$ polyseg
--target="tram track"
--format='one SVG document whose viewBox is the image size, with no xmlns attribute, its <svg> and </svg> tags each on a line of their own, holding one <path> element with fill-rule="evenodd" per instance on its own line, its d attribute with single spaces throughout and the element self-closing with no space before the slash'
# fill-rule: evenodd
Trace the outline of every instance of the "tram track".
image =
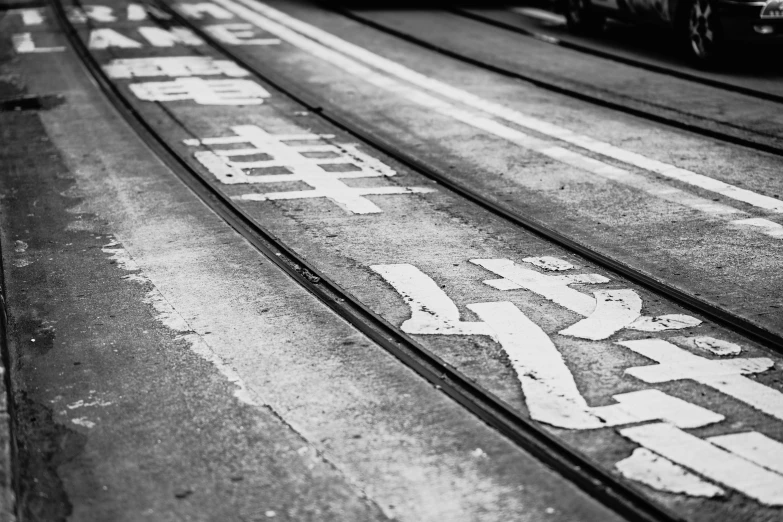
<svg viewBox="0 0 783 522">
<path fill-rule="evenodd" d="M 684 131 L 757 151 L 783 156 L 783 148 L 780 137 L 723 121 L 719 121 L 642 101 L 627 100 L 616 101 L 624 97 L 601 91 L 586 92 L 569 85 L 565 82 L 557 82 L 543 74 L 528 71 L 524 72 L 468 55 L 442 45 L 431 42 L 363 16 L 358 11 L 347 9 L 330 1 L 322 4 L 327 8 L 349 19 L 409 43 L 472 66 L 515 80 L 523 81 L 541 89 L 601 107 Z M 714 85 L 684 77 L 680 79 L 693 81 L 699 84 L 777 103 L 783 103 L 783 97 L 774 96 L 770 99 L 726 88 L 721 85 Z M 452 10 L 454 14 L 476 22 L 516 32 L 512 29 L 489 22 L 482 17 L 465 16 L 460 10 Z M 677 77 L 665 71 L 650 71 Z M 638 66 L 632 63 L 627 65 Z"/>
<path fill-rule="evenodd" d="M 629 519 L 660 522 L 686 520 L 619 480 L 592 460 L 559 441 L 535 422 L 520 415 L 502 401 L 381 317 L 311 264 L 236 204 L 177 152 L 136 109 L 102 68 L 68 19 L 62 4 L 57 0 L 50 0 L 60 26 L 88 71 L 111 103 L 151 149 L 189 188 L 261 253 L 334 312 L 478 417 L 564 476 L 592 496 Z M 331 124 L 502 219 L 532 232 L 687 308 L 743 334 L 773 350 L 783 354 L 783 338 L 745 320 L 640 272 L 569 238 L 533 219 L 496 204 L 477 192 L 452 180 L 446 175 L 372 133 L 334 104 L 316 97 L 273 71 L 247 61 L 161 1 L 153 0 L 153 4 L 179 24 L 190 29 L 219 53 L 230 58 L 256 77 Z"/>
<path fill-rule="evenodd" d="M 449 11 L 463 17 L 528 37 L 532 38 L 564 48 L 653 72 L 664 74 L 669 76 L 736 93 L 767 101 L 783 104 L 783 96 L 715 79 L 689 72 L 632 58 L 561 38 L 536 32 L 480 14 L 464 8 L 451 8 Z"/>
</svg>

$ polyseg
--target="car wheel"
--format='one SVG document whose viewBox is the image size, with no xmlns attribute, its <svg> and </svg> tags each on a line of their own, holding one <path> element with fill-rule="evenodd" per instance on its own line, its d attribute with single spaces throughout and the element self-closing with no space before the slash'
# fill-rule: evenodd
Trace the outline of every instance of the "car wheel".
<svg viewBox="0 0 783 522">
<path fill-rule="evenodd" d="M 702 63 L 713 62 L 719 55 L 721 44 L 721 30 L 713 0 L 693 0 L 690 4 L 687 15 L 687 20 L 685 29 L 687 38 L 686 43 L 690 55 Z"/>
<path fill-rule="evenodd" d="M 595 13 L 589 0 L 563 0 L 563 6 L 568 28 L 572 31 L 578 33 L 594 33 L 600 31 L 603 27 L 605 21 L 604 17 Z"/>
</svg>

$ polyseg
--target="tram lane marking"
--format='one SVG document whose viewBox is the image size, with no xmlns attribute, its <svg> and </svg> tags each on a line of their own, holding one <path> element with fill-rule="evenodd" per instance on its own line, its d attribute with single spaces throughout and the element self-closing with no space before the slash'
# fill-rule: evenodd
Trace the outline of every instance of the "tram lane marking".
<svg viewBox="0 0 783 522">
<path fill-rule="evenodd" d="M 27 32 L 12 34 L 12 44 L 16 53 L 20 54 L 37 53 L 42 53 L 63 52 L 66 48 L 63 46 L 37 46 L 31 33 Z"/>
<path fill-rule="evenodd" d="M 700 383 L 732 397 L 779 420 L 783 420 L 783 393 L 744 376 L 766 371 L 774 367 L 774 361 L 766 357 L 754 358 L 738 358 L 715 360 L 700 357 L 662 339 L 645 339 L 633 341 L 623 341 L 619 344 L 659 363 L 655 365 L 641 366 L 627 369 L 626 373 L 648 383 L 658 383 L 689 379 Z"/>
<path fill-rule="evenodd" d="M 200 105 L 232 105 L 236 106 L 249 105 L 260 105 L 271 94 L 258 84 L 251 80 L 237 79 L 205 79 L 198 77 L 181 77 L 171 81 L 132 83 L 127 85 L 134 95 L 142 101 L 163 102 L 191 100 Z"/>
<path fill-rule="evenodd" d="M 395 264 L 369 266 L 397 291 L 411 311 L 411 317 L 402 323 L 401 329 L 407 333 L 423 335 L 486 335 L 498 342 L 510 360 L 519 380 L 531 419 L 565 429 L 586 430 L 642 423 L 647 423 L 636 427 L 619 429 L 619 434 L 641 445 L 630 456 L 616 463 L 617 470 L 627 478 L 639 481 L 662 491 L 699 496 L 717 496 L 725 493 L 721 488 L 699 476 L 736 490 L 767 505 L 783 505 L 783 477 L 775 472 L 783 456 L 783 444 L 756 432 L 733 433 L 702 439 L 682 431 L 724 421 L 724 416 L 654 389 L 613 395 L 616 404 L 590 408 L 578 390 L 572 374 L 549 336 L 511 302 L 474 303 L 465 305 L 482 320 L 468 323 L 460 320 L 458 308 L 437 283 L 413 265 Z M 772 367 L 762 358 L 750 359 L 734 359 L 727 370 L 722 367 L 696 372 L 724 375 L 736 367 L 744 371 L 764 371 Z M 665 350 L 658 355 L 688 375 L 688 370 L 699 366 L 691 361 L 683 364 L 683 355 Z M 688 353 L 704 366 L 727 363 L 732 360 L 709 361 Z M 616 343 L 637 352 L 644 351 L 628 344 L 640 341 Z M 774 453 L 770 463 L 764 463 L 766 453 Z M 744 475 L 737 478 L 736 469 Z"/>
<path fill-rule="evenodd" d="M 707 440 L 703 440 L 667 423 L 655 423 L 620 430 L 621 434 L 631 440 L 670 460 L 678 463 L 714 481 L 741 492 L 765 505 L 779 506 L 783 505 L 783 476 L 758 465 L 732 452 L 727 451 Z"/>
<path fill-rule="evenodd" d="M 652 488 L 670 493 L 687 495 L 697 497 L 716 497 L 725 495 L 725 491 L 719 487 L 702 479 L 697 475 L 689 471 L 683 467 L 643 447 L 634 450 L 630 456 L 616 463 L 615 467 L 624 477 L 644 484 Z"/>
<path fill-rule="evenodd" d="M 359 69 L 357 60 L 407 83 L 490 115 L 539 133 L 656 174 L 716 193 L 761 209 L 783 214 L 783 201 L 760 194 L 606 143 L 534 117 L 529 116 L 429 77 L 367 50 L 255 0 L 212 0 L 216 3 L 263 29 L 274 34 L 291 44 L 334 64 L 375 84 L 384 84 L 387 88 L 393 85 L 395 92 L 400 92 L 400 84 L 389 84 L 390 77 L 385 80 L 371 77 L 372 69 Z M 538 147 L 539 151 L 559 161 L 582 163 L 589 171 L 597 174 L 593 159 L 565 149 L 546 152 L 554 145 L 546 143 L 546 147 Z M 491 120 L 484 121 L 479 118 L 465 118 L 463 113 L 461 120 L 484 124 L 477 127 L 505 138 L 516 131 Z M 715 214 L 719 206 L 704 205 L 703 211 L 711 208 Z M 526 136 L 528 140 L 546 141 Z M 580 158 L 575 162 L 574 154 Z M 453 112 L 455 117 L 461 113 Z"/>
<path fill-rule="evenodd" d="M 524 289 L 530 291 L 585 317 L 585 319 L 559 332 L 559 334 L 593 340 L 605 339 L 624 328 L 643 331 L 658 331 L 680 329 L 698 326 L 702 322 L 687 315 L 677 314 L 649 317 L 641 315 L 642 300 L 635 291 L 626 289 L 620 290 L 601 290 L 594 292 L 592 297 L 570 287 L 574 284 L 599 284 L 609 282 L 608 278 L 595 274 L 551 275 L 542 274 L 506 259 L 473 259 L 469 261 L 502 277 L 501 279 L 485 280 L 484 284 L 505 291 Z"/>
<path fill-rule="evenodd" d="M 481 322 L 466 322 L 460 320 L 457 306 L 434 280 L 413 265 L 405 264 L 389 265 L 371 265 L 370 269 L 382 276 L 400 295 L 411 311 L 411 317 L 399 326 L 406 333 L 421 335 L 485 335 L 498 342 L 509 357 L 521 386 L 531 418 L 556 427 L 575 430 L 587 430 L 647 421 L 664 420 L 682 428 L 695 428 L 723 421 L 723 416 L 656 390 L 645 390 L 614 395 L 615 404 L 590 408 L 578 390 L 572 374 L 556 347 L 547 334 L 511 302 L 470 303 L 466 307 L 480 317 Z"/>
<path fill-rule="evenodd" d="M 117 79 L 127 79 L 164 76 L 171 77 L 206 76 L 223 75 L 236 78 L 250 76 L 249 72 L 234 62 L 229 60 L 216 59 L 208 56 L 168 56 L 164 57 L 126 58 L 114 59 L 102 67 L 110 78 Z"/>
<path fill-rule="evenodd" d="M 435 192 L 433 188 L 416 186 L 412 187 L 389 186 L 373 187 L 353 187 L 344 183 L 342 179 L 351 179 L 395 176 L 396 172 L 382 162 L 362 152 L 353 144 L 337 144 L 325 142 L 335 136 L 308 133 L 273 135 L 255 125 L 239 125 L 231 128 L 235 135 L 185 141 L 188 146 L 238 145 L 247 144 L 246 148 L 214 148 L 209 151 L 196 151 L 193 156 L 222 184 L 262 184 L 299 181 L 311 186 L 312 190 L 285 191 L 242 194 L 231 198 L 242 201 L 260 201 L 294 199 L 327 198 L 348 212 L 354 214 L 370 214 L 383 212 L 380 208 L 364 196 L 371 195 L 390 195 L 421 194 Z M 283 168 L 288 174 L 251 174 L 256 169 L 263 171 L 271 168 Z M 247 157 L 264 158 L 240 161 Z"/>
</svg>

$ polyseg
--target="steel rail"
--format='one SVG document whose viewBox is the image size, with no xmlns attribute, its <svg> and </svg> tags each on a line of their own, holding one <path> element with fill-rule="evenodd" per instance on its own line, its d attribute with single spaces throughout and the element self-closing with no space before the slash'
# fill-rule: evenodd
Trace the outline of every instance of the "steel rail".
<svg viewBox="0 0 783 522">
<path fill-rule="evenodd" d="M 661 65 L 650 63 L 598 49 L 586 45 L 563 39 L 559 36 L 554 36 L 544 33 L 539 33 L 485 16 L 464 8 L 451 8 L 448 10 L 460 16 L 539 40 L 561 47 L 650 71 L 682 79 L 764 100 L 783 104 L 783 96 L 711 78 Z M 556 40 L 551 42 L 550 38 Z"/>
<path fill-rule="evenodd" d="M 155 155 L 191 190 L 211 209 L 239 233 L 262 254 L 303 288 L 343 319 L 476 416 L 594 498 L 619 514 L 635 521 L 652 522 L 686 522 L 683 518 L 664 507 L 650 501 L 636 489 L 619 481 L 590 459 L 559 441 L 535 422 L 521 416 L 504 402 L 443 361 L 416 341 L 387 322 L 325 276 L 237 206 L 230 198 L 217 189 L 168 144 L 134 107 L 121 91 L 108 77 L 69 21 L 60 0 L 49 0 L 61 28 L 85 68 L 112 105 Z M 219 51 L 233 58 L 205 34 L 163 3 L 156 2 L 164 12 L 169 13 L 180 23 L 191 28 Z"/>
<path fill-rule="evenodd" d="M 741 333 L 778 354 L 783 354 L 783 337 L 724 309 L 641 271 L 611 256 L 598 252 L 589 246 L 570 238 L 536 219 L 495 203 L 472 188 L 451 179 L 448 172 L 426 163 L 380 136 L 360 120 L 355 119 L 350 113 L 324 98 L 319 98 L 296 83 L 283 77 L 269 67 L 258 63 L 251 63 L 229 47 L 216 40 L 210 35 L 159 0 L 153 0 L 182 24 L 188 27 L 221 53 L 228 56 L 263 81 L 332 124 L 411 169 L 447 188 L 498 217 L 532 232 L 544 239 L 560 246 L 604 268 L 615 272 L 632 282 L 664 297 L 691 311 L 704 316 L 716 323 Z"/>
<path fill-rule="evenodd" d="M 321 4 L 339 14 L 357 22 L 410 43 L 448 57 L 505 77 L 523 81 L 542 89 L 599 106 L 703 136 L 766 153 L 783 156 L 783 145 L 776 145 L 766 141 L 783 143 L 783 139 L 773 135 L 767 135 L 744 128 L 664 107 L 660 109 L 679 113 L 683 115 L 682 119 L 659 114 L 572 88 L 560 85 L 539 75 L 520 72 L 484 61 L 427 41 L 417 37 L 363 17 L 355 12 L 336 5 L 331 2 L 321 0 Z M 736 134 L 718 130 L 716 126 L 735 130 Z M 703 120 L 706 124 L 700 125 L 685 119 Z M 742 136 L 755 135 L 764 140 L 755 139 Z"/>
</svg>

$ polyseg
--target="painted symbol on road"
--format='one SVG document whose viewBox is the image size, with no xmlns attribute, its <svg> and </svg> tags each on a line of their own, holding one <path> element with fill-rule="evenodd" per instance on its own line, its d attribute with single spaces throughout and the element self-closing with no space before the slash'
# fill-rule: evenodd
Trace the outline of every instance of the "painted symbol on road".
<svg viewBox="0 0 783 522">
<path fill-rule="evenodd" d="M 725 416 L 652 388 L 612 396 L 616 404 L 590 407 L 579 391 L 572 374 L 551 338 L 510 301 L 466 304 L 481 321 L 462 321 L 457 306 L 437 283 L 413 265 L 402 264 L 370 266 L 396 290 L 410 309 L 411 315 L 399 328 L 408 333 L 419 335 L 485 335 L 498 342 L 508 356 L 520 382 L 530 416 L 536 420 L 563 429 L 587 430 L 643 423 L 618 430 L 620 434 L 642 446 L 616 464 L 622 475 L 663 491 L 700 496 L 719 496 L 726 492 L 715 483 L 738 491 L 766 505 L 783 505 L 783 444 L 753 430 L 702 439 L 685 431 L 725 421 Z M 567 336 L 577 324 L 578 337 L 589 340 L 603 339 L 624 328 L 652 331 L 699 325 L 696 319 L 679 315 L 645 318 L 636 313 L 638 294 L 613 293 L 622 306 L 601 309 L 602 292 L 593 292 L 593 298 L 568 286 L 572 284 L 603 284 L 610 280 L 597 274 L 547 275 L 503 259 L 475 260 L 471 261 L 504 277 L 484 282 L 500 290 L 525 289 L 588 318 L 559 332 Z M 657 383 L 690 378 L 782 420 L 783 394 L 744 376 L 770 370 L 774 364 L 767 358 L 726 358 L 736 345 L 701 336 L 698 341 L 710 351 L 719 346 L 721 360 L 708 360 L 659 338 L 615 343 L 660 363 L 630 368 L 624 372 L 644 382 Z M 535 257 L 524 260 L 546 271 L 564 271 L 577 268 L 562 260 Z M 665 325 L 654 330 L 649 325 Z M 602 320 L 589 320 L 599 314 Z"/>
<path fill-rule="evenodd" d="M 257 105 L 262 104 L 264 99 L 270 96 L 269 92 L 252 80 L 234 79 L 205 79 L 193 77 L 185 77 L 171 81 L 135 83 L 129 84 L 129 88 L 140 100 L 160 102 L 191 100 L 201 105 Z"/>
<path fill-rule="evenodd" d="M 103 67 L 110 78 L 121 79 L 164 76 L 171 77 L 206 76 L 221 75 L 233 77 L 244 77 L 249 75 L 248 71 L 232 61 L 215 59 L 207 56 L 175 56 L 173 57 L 159 57 L 115 59 Z"/>
<path fill-rule="evenodd" d="M 395 171 L 378 160 L 361 152 L 355 145 L 327 143 L 335 136 L 305 133 L 273 135 L 257 126 L 243 125 L 231 127 L 236 135 L 187 141 L 188 145 L 224 145 L 247 144 L 248 148 L 229 148 L 195 152 L 194 156 L 203 165 L 223 184 L 261 184 L 291 182 L 302 182 L 310 186 L 313 190 L 302 190 L 244 194 L 233 198 L 244 201 L 257 201 L 316 198 L 328 198 L 350 213 L 359 214 L 379 213 L 383 211 L 364 196 L 371 195 L 410 194 L 435 192 L 432 188 L 391 186 L 353 187 L 344 183 L 343 179 L 350 179 L 395 176 Z M 288 173 L 262 174 L 251 174 L 255 169 L 283 169 Z M 242 161 L 237 158 L 250 156 L 263 157 L 252 161 Z"/>
</svg>

